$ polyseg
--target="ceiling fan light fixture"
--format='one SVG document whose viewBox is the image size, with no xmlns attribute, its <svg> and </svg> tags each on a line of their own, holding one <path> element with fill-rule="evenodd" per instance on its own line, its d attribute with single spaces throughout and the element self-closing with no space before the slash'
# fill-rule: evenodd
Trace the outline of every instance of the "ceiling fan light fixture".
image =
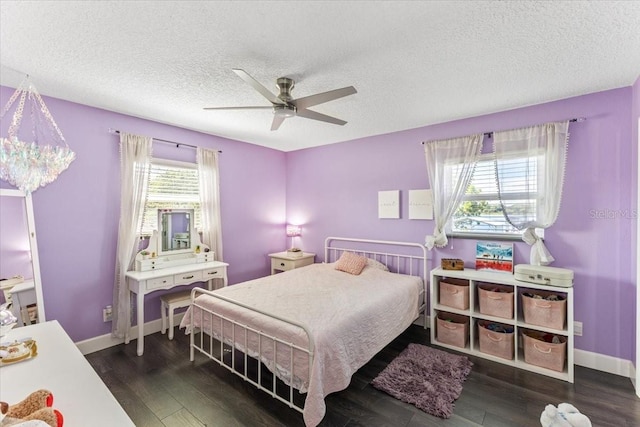
<svg viewBox="0 0 640 427">
<path fill-rule="evenodd" d="M 274 114 L 276 115 L 283 118 L 288 118 L 296 116 L 296 107 L 291 105 L 275 105 L 273 106 Z"/>
</svg>

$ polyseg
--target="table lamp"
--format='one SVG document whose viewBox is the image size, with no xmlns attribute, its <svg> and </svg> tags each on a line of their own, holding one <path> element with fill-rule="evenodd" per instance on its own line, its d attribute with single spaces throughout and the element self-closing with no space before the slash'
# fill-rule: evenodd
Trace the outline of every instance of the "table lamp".
<svg viewBox="0 0 640 427">
<path fill-rule="evenodd" d="M 288 255 L 293 256 L 302 256 L 302 250 L 294 246 L 294 238 L 300 236 L 301 236 L 301 227 L 297 225 L 287 224 L 286 229 L 286 233 L 287 237 L 291 237 L 291 248 L 287 250 Z"/>
</svg>

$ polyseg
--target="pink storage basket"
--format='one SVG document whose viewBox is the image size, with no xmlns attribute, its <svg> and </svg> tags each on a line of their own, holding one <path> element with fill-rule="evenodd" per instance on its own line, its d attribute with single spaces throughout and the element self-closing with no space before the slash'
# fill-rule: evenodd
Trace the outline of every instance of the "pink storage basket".
<svg viewBox="0 0 640 427">
<path fill-rule="evenodd" d="M 544 335 L 538 332 L 528 331 L 522 333 L 523 341 L 525 362 L 534 365 L 556 371 L 563 372 L 566 355 L 566 337 L 559 337 L 561 343 L 551 343 L 541 339 Z"/>
<path fill-rule="evenodd" d="M 469 317 L 449 313 L 439 312 L 437 320 L 436 338 L 440 343 L 447 344 L 463 348 L 466 347 L 469 337 Z"/>
<path fill-rule="evenodd" d="M 525 323 L 561 330 L 565 328 L 566 320 L 567 304 L 566 295 L 554 292 L 544 291 L 539 290 L 533 291 L 530 290 L 525 293 L 533 295 L 540 295 L 543 299 L 539 299 L 523 294 L 521 296 L 524 319 Z M 548 295 L 556 295 L 562 297 L 562 300 L 552 301 L 545 299 Z"/>
<path fill-rule="evenodd" d="M 493 316 L 509 319 L 513 319 L 514 307 L 514 292 L 513 287 L 490 284 L 483 284 L 478 286 L 479 305 L 480 313 Z"/>
<path fill-rule="evenodd" d="M 469 280 L 447 278 L 439 281 L 439 304 L 462 310 L 469 310 Z"/>
<path fill-rule="evenodd" d="M 480 352 L 511 360 L 514 358 L 514 332 L 499 332 L 490 330 L 486 326 L 491 322 L 482 321 L 478 321 L 478 328 L 479 346 Z M 513 327 L 509 328 L 513 331 Z"/>
</svg>

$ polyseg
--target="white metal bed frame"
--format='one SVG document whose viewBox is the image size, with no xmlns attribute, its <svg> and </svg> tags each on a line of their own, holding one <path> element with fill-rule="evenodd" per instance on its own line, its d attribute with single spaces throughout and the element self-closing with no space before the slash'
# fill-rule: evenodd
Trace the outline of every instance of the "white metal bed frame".
<svg viewBox="0 0 640 427">
<path fill-rule="evenodd" d="M 265 338 L 273 342 L 274 354 L 273 365 L 278 366 L 276 345 L 284 345 L 289 351 L 289 361 L 293 371 L 294 350 L 300 352 L 308 358 L 308 369 L 307 378 L 310 378 L 314 355 L 313 340 L 306 325 L 265 312 L 243 304 L 202 288 L 196 287 L 191 292 L 192 306 L 190 313 L 191 325 L 194 325 L 194 306 L 200 309 L 200 324 L 203 325 L 204 315 L 208 316 L 211 326 L 215 318 L 219 323 L 220 331 L 224 331 L 224 324 L 231 324 L 232 336 L 229 340 L 222 332 L 224 343 L 200 330 L 191 326 L 190 341 L 190 360 L 194 362 L 196 350 L 276 399 L 301 413 L 305 406 L 293 401 L 296 394 L 294 386 L 293 375 L 278 386 L 278 376 L 273 373 L 270 385 L 263 385 L 262 367 L 264 363 L 261 344 Z M 387 266 L 391 272 L 421 277 L 423 285 L 418 302 L 420 311 L 424 317 L 424 328 L 428 328 L 427 311 L 427 290 L 429 274 L 427 267 L 427 249 L 422 245 L 415 243 L 335 237 L 328 237 L 325 241 L 325 262 L 335 262 L 343 252 L 348 251 L 373 259 Z M 262 314 L 300 328 L 305 331 L 309 345 L 304 348 L 265 333 L 240 322 L 217 313 L 199 304 L 195 300 L 202 293 L 218 299 Z M 248 335 L 253 334 L 258 337 L 258 354 L 254 358 L 241 350 L 243 354 L 242 370 L 238 370 L 235 354 L 238 346 L 249 350 Z M 406 253 L 396 253 L 379 250 L 367 250 L 351 247 L 351 244 L 378 247 L 392 246 L 398 248 L 403 247 Z M 257 360 L 257 371 L 253 378 L 247 370 L 249 359 Z M 278 394 L 278 387 L 287 389 L 286 398 Z M 244 332 L 241 337 L 236 337 L 236 327 L 240 327 Z M 224 353 L 231 353 L 230 361 L 225 362 Z M 342 246 L 331 246 L 331 242 L 341 242 Z"/>
</svg>

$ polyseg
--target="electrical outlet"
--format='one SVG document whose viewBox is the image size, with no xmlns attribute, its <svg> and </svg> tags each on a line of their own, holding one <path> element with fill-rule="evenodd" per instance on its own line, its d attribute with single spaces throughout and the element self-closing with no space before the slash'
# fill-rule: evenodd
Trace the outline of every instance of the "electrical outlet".
<svg viewBox="0 0 640 427">
<path fill-rule="evenodd" d="M 112 321 L 112 307 L 110 304 L 103 309 L 103 322 L 107 322 Z"/>
<path fill-rule="evenodd" d="M 574 321 L 574 336 L 582 336 L 583 332 L 583 326 L 582 322 Z"/>
</svg>

